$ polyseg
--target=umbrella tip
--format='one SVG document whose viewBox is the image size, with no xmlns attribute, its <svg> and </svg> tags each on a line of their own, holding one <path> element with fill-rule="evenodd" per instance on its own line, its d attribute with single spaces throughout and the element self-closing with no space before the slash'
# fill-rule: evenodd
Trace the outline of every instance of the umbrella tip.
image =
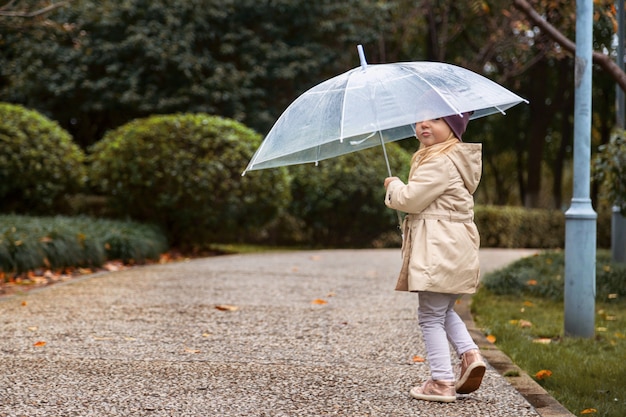
<svg viewBox="0 0 626 417">
<path fill-rule="evenodd" d="M 367 68 L 367 64 L 363 48 L 363 46 L 359 44 L 358 46 L 357 44 L 358 55 L 359 53 L 360 62 L 362 69 L 366 69 Z"/>
</svg>

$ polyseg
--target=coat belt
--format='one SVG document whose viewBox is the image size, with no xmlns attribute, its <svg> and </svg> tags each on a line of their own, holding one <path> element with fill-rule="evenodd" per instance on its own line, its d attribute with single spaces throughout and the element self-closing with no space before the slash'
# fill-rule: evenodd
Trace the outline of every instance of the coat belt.
<svg viewBox="0 0 626 417">
<path fill-rule="evenodd" d="M 436 211 L 431 211 L 423 212 L 415 214 L 407 214 L 406 219 L 408 221 L 424 219 L 429 220 L 441 220 L 454 222 L 467 223 L 474 221 L 474 212 L 462 212 L 452 211 L 438 210 Z"/>
</svg>

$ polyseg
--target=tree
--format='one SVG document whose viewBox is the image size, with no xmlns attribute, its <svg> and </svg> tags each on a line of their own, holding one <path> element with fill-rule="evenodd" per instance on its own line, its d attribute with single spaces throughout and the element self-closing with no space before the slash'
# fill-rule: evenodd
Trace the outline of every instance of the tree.
<svg viewBox="0 0 626 417">
<path fill-rule="evenodd" d="M 84 147 L 95 142 L 107 131 L 137 117 L 184 111 L 216 114 L 235 119 L 265 133 L 283 109 L 300 93 L 317 82 L 357 64 L 356 43 L 373 41 L 384 22 L 376 12 L 381 6 L 375 0 L 346 2 L 293 0 L 261 3 L 251 0 L 191 0 L 183 2 L 171 2 L 163 0 L 140 0 L 102 1 L 76 0 L 71 6 L 56 10 L 49 18 L 57 24 L 4 34 L 5 38 L 0 65 L 0 90 L 7 99 L 39 110 L 59 121 Z"/>
</svg>

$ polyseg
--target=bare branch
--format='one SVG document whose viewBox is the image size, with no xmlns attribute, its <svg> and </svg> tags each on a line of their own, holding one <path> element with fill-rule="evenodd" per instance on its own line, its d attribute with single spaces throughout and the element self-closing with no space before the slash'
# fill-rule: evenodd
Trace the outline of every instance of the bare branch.
<svg viewBox="0 0 626 417">
<path fill-rule="evenodd" d="M 8 9 L 14 4 L 16 0 L 12 0 L 5 4 L 5 5 L 0 7 L 0 12 Z"/>
<path fill-rule="evenodd" d="M 514 0 L 514 6 L 523 13 L 534 24 L 557 43 L 565 50 L 575 56 L 576 50 L 576 44 L 566 37 L 557 29 L 539 15 L 526 0 Z M 593 62 L 600 66 L 604 71 L 608 73 L 624 92 L 626 90 L 626 74 L 614 60 L 609 56 L 599 52 L 594 51 L 592 55 Z"/>
<path fill-rule="evenodd" d="M 53 10 L 67 5 L 71 1 L 63 1 L 58 3 L 54 3 L 47 6 L 43 8 L 31 12 L 25 11 L 11 11 L 5 10 L 15 1 L 11 1 L 6 5 L 0 8 L 0 16 L 7 17 L 31 18 L 36 17 L 49 12 Z"/>
</svg>

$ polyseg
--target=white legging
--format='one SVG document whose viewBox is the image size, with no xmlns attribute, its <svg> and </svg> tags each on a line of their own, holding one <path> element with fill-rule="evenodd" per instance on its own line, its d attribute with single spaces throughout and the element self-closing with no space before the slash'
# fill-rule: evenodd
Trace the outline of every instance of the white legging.
<svg viewBox="0 0 626 417">
<path fill-rule="evenodd" d="M 464 323 L 453 308 L 459 295 L 429 292 L 419 292 L 418 322 L 421 328 L 426 347 L 427 355 L 433 380 L 443 380 L 450 381 L 455 379 L 450 353 L 449 341 L 459 357 L 468 350 L 479 349 L 472 339 Z"/>
</svg>

